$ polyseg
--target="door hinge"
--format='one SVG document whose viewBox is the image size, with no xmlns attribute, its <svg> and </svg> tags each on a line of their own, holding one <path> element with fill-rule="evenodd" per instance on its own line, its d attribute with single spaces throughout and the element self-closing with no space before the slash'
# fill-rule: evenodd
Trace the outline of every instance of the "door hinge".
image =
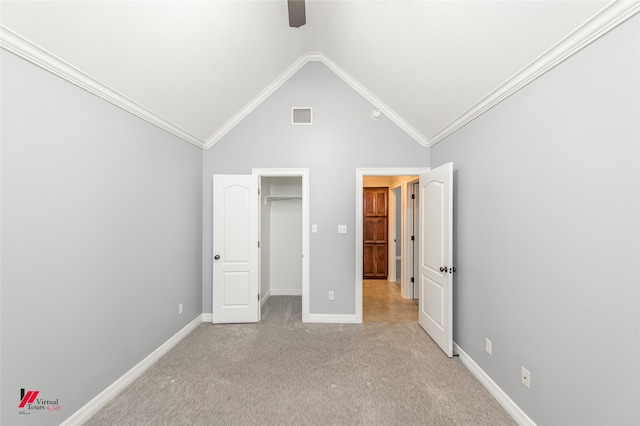
<svg viewBox="0 0 640 426">
<path fill-rule="evenodd" d="M 258 195 L 260 195 L 260 188 L 257 188 L 258 192 Z"/>
<path fill-rule="evenodd" d="M 260 241 L 258 241 L 258 248 L 260 248 Z"/>
<path fill-rule="evenodd" d="M 411 198 L 414 199 L 415 199 L 415 194 L 411 194 Z"/>
<path fill-rule="evenodd" d="M 414 280 L 414 277 L 411 277 L 410 282 L 412 283 L 416 282 Z"/>
<path fill-rule="evenodd" d="M 411 236 L 411 241 L 414 241 L 415 240 L 415 236 Z"/>
<path fill-rule="evenodd" d="M 258 292 L 258 300 L 260 300 L 260 295 Z"/>
</svg>

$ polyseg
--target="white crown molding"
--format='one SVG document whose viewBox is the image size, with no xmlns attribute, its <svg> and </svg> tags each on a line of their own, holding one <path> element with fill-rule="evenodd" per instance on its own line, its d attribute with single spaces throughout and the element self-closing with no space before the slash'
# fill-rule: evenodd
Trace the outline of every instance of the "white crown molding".
<svg viewBox="0 0 640 426">
<path fill-rule="evenodd" d="M 384 113 L 387 117 L 421 145 L 427 147 L 427 140 L 424 136 L 361 84 L 354 78 L 330 59 L 323 52 L 309 52 L 303 55 L 290 66 L 266 88 L 205 141 L 205 148 L 210 148 L 232 129 L 238 124 L 305 65 L 309 62 L 315 61 L 322 63 L 368 101 L 373 104 Z"/>
<path fill-rule="evenodd" d="M 309 60 L 319 61 L 329 68 L 352 88 L 378 109 L 383 112 L 383 114 L 404 131 L 417 142 L 424 147 L 428 146 L 428 139 L 381 100 L 338 65 L 322 53 L 316 53 L 311 55 Z"/>
<path fill-rule="evenodd" d="M 512 417 L 520 426 L 537 426 L 518 405 L 495 383 L 485 371 L 454 342 L 454 353 L 458 354 L 461 361 L 481 383 L 489 392 Z"/>
<path fill-rule="evenodd" d="M 288 80 L 308 62 L 307 55 L 303 55 L 291 65 L 279 76 L 272 82 L 253 99 L 207 139 L 204 144 L 204 149 L 209 149 L 222 138 L 245 118 Z"/>
<path fill-rule="evenodd" d="M 614 0 L 586 22 L 537 58 L 436 133 L 427 138 L 343 69 L 321 52 L 310 52 L 303 55 L 290 66 L 250 102 L 207 139 L 203 141 L 129 98 L 26 39 L 4 26 L 0 24 L 0 47 L 40 67 L 170 133 L 187 142 L 204 149 L 210 148 L 246 117 L 307 63 L 311 61 L 320 61 L 398 126 L 421 145 L 427 147 L 432 147 L 476 118 L 582 49 L 619 25 L 640 11 L 640 1 Z"/>
<path fill-rule="evenodd" d="M 626 1 L 614 0 L 579 27 L 522 69 L 493 91 L 428 139 L 428 146 L 431 147 L 441 141 L 542 75 L 607 33 L 640 11 L 640 1 Z"/>
<path fill-rule="evenodd" d="M 48 71 L 126 111 L 176 136 L 181 139 L 203 149 L 204 142 L 134 101 L 54 55 L 43 48 L 30 41 L 4 26 L 0 24 L 0 47 Z"/>
</svg>

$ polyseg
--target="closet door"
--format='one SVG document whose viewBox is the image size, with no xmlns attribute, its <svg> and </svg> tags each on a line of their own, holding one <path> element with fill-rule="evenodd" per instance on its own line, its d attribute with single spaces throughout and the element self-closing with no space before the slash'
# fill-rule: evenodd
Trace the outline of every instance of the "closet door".
<svg viewBox="0 0 640 426">
<path fill-rule="evenodd" d="M 258 322 L 260 317 L 258 266 L 258 210 L 257 177 L 253 175 L 213 175 L 213 254 L 213 302 L 212 323 L 237 323 Z"/>
<path fill-rule="evenodd" d="M 387 279 L 388 269 L 388 188 L 364 188 L 363 210 L 364 214 L 363 223 L 363 278 L 368 279 Z"/>
</svg>

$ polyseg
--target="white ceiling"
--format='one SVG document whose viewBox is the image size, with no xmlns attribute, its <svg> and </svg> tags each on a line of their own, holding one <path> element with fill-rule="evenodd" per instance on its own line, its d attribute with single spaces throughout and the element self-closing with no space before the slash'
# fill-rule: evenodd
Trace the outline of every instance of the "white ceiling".
<svg viewBox="0 0 640 426">
<path fill-rule="evenodd" d="M 288 28 L 286 0 L 242 1 L 3 1 L 1 12 L 2 25 L 139 104 L 203 142 L 218 132 L 287 69 L 307 52 L 321 52 L 383 103 L 389 112 L 394 112 L 428 141 L 450 123 L 608 5 L 611 1 L 509 1 L 373 1 L 369 0 L 351 1 L 307 0 L 307 25 L 298 29 Z"/>
</svg>

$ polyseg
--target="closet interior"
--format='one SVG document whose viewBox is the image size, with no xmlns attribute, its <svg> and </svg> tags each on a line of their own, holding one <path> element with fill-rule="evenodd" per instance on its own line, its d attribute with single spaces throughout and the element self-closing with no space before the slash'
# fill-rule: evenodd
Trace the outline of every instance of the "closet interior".
<svg viewBox="0 0 640 426">
<path fill-rule="evenodd" d="M 262 177 L 260 184 L 261 192 L 260 207 L 260 289 L 262 304 L 271 296 L 285 295 L 290 296 L 302 296 L 302 177 Z"/>
</svg>

